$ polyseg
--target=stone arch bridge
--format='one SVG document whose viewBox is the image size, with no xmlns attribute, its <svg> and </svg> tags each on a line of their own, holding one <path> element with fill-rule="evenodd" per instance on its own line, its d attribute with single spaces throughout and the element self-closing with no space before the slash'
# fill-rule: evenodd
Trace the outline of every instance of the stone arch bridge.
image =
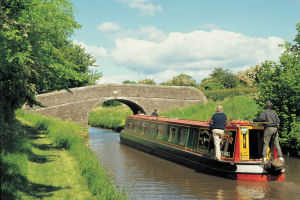
<svg viewBox="0 0 300 200">
<path fill-rule="evenodd" d="M 192 87 L 172 86 L 139 85 L 141 84 L 101 84 L 103 85 L 98 85 L 82 87 L 70 89 L 71 93 L 65 90 L 38 95 L 35 98 L 47 107 L 43 108 L 36 106 L 32 108 L 26 107 L 26 109 L 40 114 L 54 116 L 62 119 L 75 121 L 80 123 L 87 124 L 89 113 L 96 105 L 105 101 L 114 99 L 125 104 L 130 107 L 135 115 L 139 110 L 146 114 L 151 114 L 154 108 L 158 108 L 158 112 L 166 111 L 175 107 L 183 107 L 189 105 L 208 102 L 205 96 L 200 90 Z"/>
</svg>

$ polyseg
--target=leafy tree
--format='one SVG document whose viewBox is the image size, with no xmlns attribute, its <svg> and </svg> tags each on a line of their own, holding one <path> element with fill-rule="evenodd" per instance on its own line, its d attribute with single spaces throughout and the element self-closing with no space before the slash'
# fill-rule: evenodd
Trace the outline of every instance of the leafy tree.
<svg viewBox="0 0 300 200">
<path fill-rule="evenodd" d="M 237 77 L 240 83 L 247 87 L 255 87 L 258 81 L 257 76 L 258 66 L 254 66 L 254 67 L 249 68 L 242 72 L 238 72 Z"/>
<path fill-rule="evenodd" d="M 222 67 L 217 67 L 219 68 L 215 68 L 213 72 L 210 75 L 211 79 L 215 80 L 215 82 L 217 82 L 221 83 L 224 87 L 228 89 L 229 88 L 236 88 L 238 84 L 238 80 L 236 76 L 230 70 L 221 68 Z"/>
<path fill-rule="evenodd" d="M 126 80 L 121 83 L 125 84 L 136 84 L 136 82 L 134 81 Z"/>
<path fill-rule="evenodd" d="M 289 151 L 293 154 L 297 154 L 300 149 L 299 147 L 300 139 L 299 125 L 300 103 L 300 22 L 297 26 L 298 33 L 294 41 L 294 44 L 287 42 L 284 43 L 285 50 L 279 58 L 279 64 L 271 61 L 266 61 L 259 66 L 257 76 L 259 82 L 258 87 L 260 92 L 257 102 L 263 107 L 266 101 L 269 100 L 274 103 L 274 108 L 277 112 L 282 123 L 280 134 L 284 152 L 285 151 Z"/>
<path fill-rule="evenodd" d="M 165 83 L 161 84 L 164 85 L 181 86 L 189 86 L 196 87 L 196 81 L 190 76 L 185 74 L 181 74 L 177 76 L 175 76 L 170 80 Z"/>
<path fill-rule="evenodd" d="M 221 89 L 225 89 L 225 87 L 223 86 L 224 85 L 215 80 L 210 78 L 205 78 L 205 80 L 204 78 L 199 86 L 200 90 L 202 88 L 205 90 L 212 90 Z"/>
<path fill-rule="evenodd" d="M 59 89 L 63 89 L 90 84 L 95 81 L 96 75 L 88 72 L 88 65 L 95 63 L 94 59 L 81 48 L 73 44 L 69 39 L 74 30 L 81 26 L 74 20 L 72 4 L 67 0 L 2 0 L 0 3 L 0 88 L 1 95 L 0 100 L 0 111 L 2 120 L 7 121 L 15 109 L 20 107 L 27 101 L 29 105 L 38 104 L 34 98 L 35 94 Z"/>
<path fill-rule="evenodd" d="M 146 79 L 138 81 L 137 84 L 145 84 L 152 85 L 156 85 L 156 83 L 153 79 L 147 78 Z"/>
</svg>

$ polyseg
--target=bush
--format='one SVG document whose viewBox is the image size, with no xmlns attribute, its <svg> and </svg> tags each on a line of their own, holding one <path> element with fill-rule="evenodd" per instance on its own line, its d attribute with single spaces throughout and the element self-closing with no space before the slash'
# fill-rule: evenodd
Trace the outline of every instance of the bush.
<svg viewBox="0 0 300 200">
<path fill-rule="evenodd" d="M 259 65 L 257 70 L 258 70 L 257 76 L 258 82 L 259 94 L 257 101 L 261 106 L 261 108 L 264 108 L 266 101 L 269 100 L 273 103 L 274 109 L 277 113 L 281 121 L 280 132 L 280 136 L 283 146 L 283 150 L 286 154 L 288 152 L 297 155 L 300 150 L 298 143 L 299 143 L 300 132 L 295 131 L 299 125 L 300 101 L 300 22 L 297 26 L 298 33 L 294 41 L 295 41 L 294 45 L 288 42 L 284 43 L 285 50 L 279 58 L 279 63 L 270 61 L 266 61 Z"/>
<path fill-rule="evenodd" d="M 125 123 L 125 120 L 127 115 L 131 115 L 133 114 L 129 107 L 125 105 L 120 105 L 122 106 L 108 107 L 98 106 L 91 111 L 89 116 L 88 123 L 92 126 L 106 128 L 115 129 L 113 130 L 118 130 L 122 129 Z"/>
<path fill-rule="evenodd" d="M 228 97 L 239 96 L 245 95 L 250 96 L 252 95 L 253 97 L 258 91 L 258 89 L 256 88 L 234 88 L 230 89 L 223 89 L 211 90 L 207 90 L 203 91 L 207 98 L 207 99 L 215 101 L 221 101 Z"/>
<path fill-rule="evenodd" d="M 113 107 L 122 105 L 121 102 L 114 100 L 110 100 L 103 102 L 102 106 L 105 107 Z"/>
</svg>

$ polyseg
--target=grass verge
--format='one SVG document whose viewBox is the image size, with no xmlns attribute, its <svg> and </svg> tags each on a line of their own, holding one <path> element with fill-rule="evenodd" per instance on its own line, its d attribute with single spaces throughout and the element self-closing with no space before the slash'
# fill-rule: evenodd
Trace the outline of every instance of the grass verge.
<svg viewBox="0 0 300 200">
<path fill-rule="evenodd" d="M 252 120 L 255 118 L 259 108 L 255 101 L 252 98 L 240 96 L 236 96 L 234 97 L 228 98 L 223 101 L 218 102 L 214 102 L 210 101 L 206 104 L 200 104 L 184 107 L 186 108 L 176 108 L 168 112 L 162 113 L 161 115 L 168 117 L 195 120 L 199 120 L 201 121 L 210 119 L 212 115 L 216 112 L 216 105 L 222 104 L 224 112 L 229 120 Z"/>
<path fill-rule="evenodd" d="M 124 127 L 125 121 L 127 115 L 131 115 L 133 114 L 131 110 L 128 106 L 124 105 L 117 106 L 103 107 L 101 105 L 96 106 L 91 112 L 89 116 L 88 123 L 92 126 L 97 127 L 108 128 L 113 129 L 118 131 Z"/>
<path fill-rule="evenodd" d="M 200 104 L 184 107 L 186 108 L 176 108 L 167 112 L 159 113 L 160 116 L 164 116 L 173 118 L 177 118 L 203 121 L 204 120 L 209 120 L 216 111 L 216 106 L 219 104 L 223 105 L 224 112 L 227 116 L 229 120 L 252 120 L 255 118 L 259 108 L 255 101 L 252 97 L 238 96 L 230 97 L 218 102 L 210 101 L 205 104 Z M 103 107 L 99 105 L 90 113 L 89 120 L 89 125 L 93 126 L 114 129 L 122 128 L 124 126 L 127 115 L 132 115 L 132 111 L 126 105 L 111 107 Z"/>
<path fill-rule="evenodd" d="M 27 131 L 16 119 L 12 119 L 9 124 L 3 122 L 0 127 L 0 145 L 1 149 L 0 160 L 0 182 L 1 186 L 0 193 L 1 199 L 17 199 L 20 191 L 25 192 L 30 192 L 30 188 L 26 187 L 30 184 L 26 177 L 28 169 L 27 163 L 28 159 L 28 155 L 30 155 L 31 150 L 31 146 L 29 142 Z"/>
<path fill-rule="evenodd" d="M 60 120 L 22 111 L 17 112 L 17 116 L 29 122 L 40 131 L 45 131 L 45 133 L 50 140 L 53 144 L 54 142 L 55 148 L 63 149 L 67 150 L 68 153 L 73 156 L 78 164 L 79 169 L 82 176 L 84 177 L 90 191 L 95 199 L 127 199 L 127 195 L 116 187 L 107 174 L 105 169 L 101 166 L 95 155 L 89 148 L 86 143 L 86 139 L 88 136 L 87 130 L 81 126 L 75 123 L 69 122 L 65 122 Z"/>
</svg>

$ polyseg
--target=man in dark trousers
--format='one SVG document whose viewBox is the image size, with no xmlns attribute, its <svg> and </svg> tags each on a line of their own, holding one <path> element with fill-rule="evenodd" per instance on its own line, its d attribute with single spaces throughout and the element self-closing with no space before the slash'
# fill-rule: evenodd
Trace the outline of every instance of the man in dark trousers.
<svg viewBox="0 0 300 200">
<path fill-rule="evenodd" d="M 263 162 L 266 162 L 266 158 L 267 154 L 268 146 L 273 147 L 275 146 L 276 151 L 278 156 L 281 161 L 284 161 L 278 139 L 278 128 L 280 123 L 280 119 L 279 119 L 277 114 L 272 110 L 273 106 L 272 102 L 267 100 L 266 105 L 266 111 L 265 111 L 258 117 L 253 121 L 260 122 L 266 122 L 265 126 L 264 127 L 264 141 L 263 150 L 262 154 Z"/>
<path fill-rule="evenodd" d="M 227 117 L 223 112 L 223 107 L 220 105 L 218 105 L 216 110 L 217 112 L 212 117 L 210 123 L 210 127 L 212 130 L 213 137 L 215 150 L 215 158 L 216 160 L 220 160 L 221 159 L 220 144 L 222 140 L 224 133 Z"/>
</svg>

